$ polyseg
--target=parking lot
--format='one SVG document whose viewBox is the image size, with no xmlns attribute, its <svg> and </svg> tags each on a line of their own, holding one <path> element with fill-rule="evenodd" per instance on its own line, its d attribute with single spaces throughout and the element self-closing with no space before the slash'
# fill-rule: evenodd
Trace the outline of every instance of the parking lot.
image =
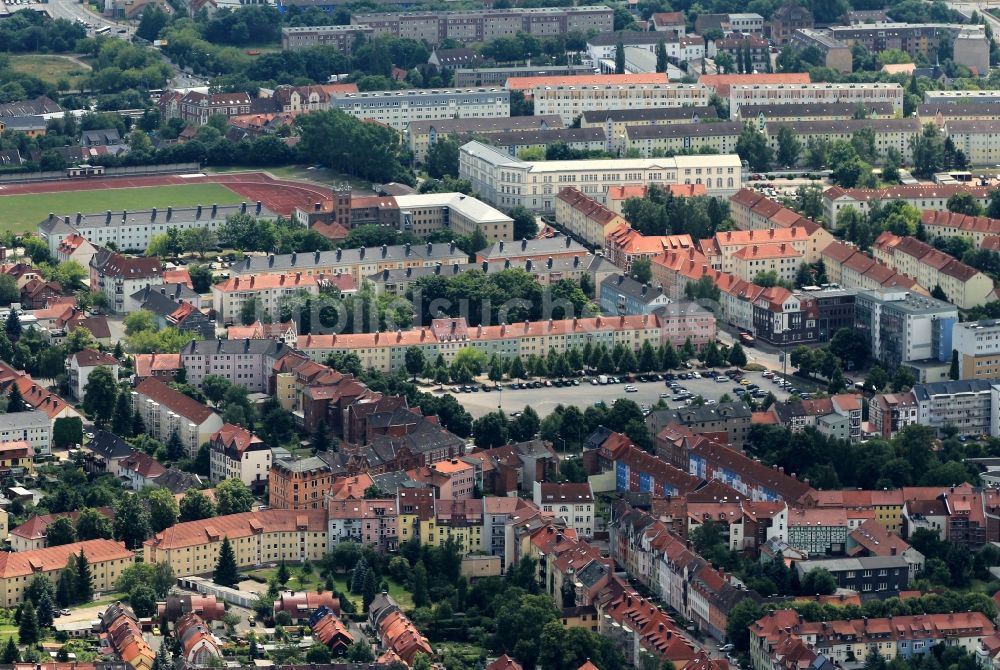
<svg viewBox="0 0 1000 670">
<path fill-rule="evenodd" d="M 666 385 L 666 380 L 623 382 L 594 385 L 590 377 L 576 379 L 579 385 L 513 389 L 510 384 L 505 382 L 501 391 L 483 392 L 481 384 L 475 392 L 456 392 L 449 386 L 437 393 L 451 393 L 474 418 L 500 409 L 509 414 L 530 405 L 542 418 L 550 413 L 559 405 L 585 407 L 601 401 L 610 404 L 619 398 L 628 398 L 640 405 L 653 406 L 662 399 L 670 409 L 685 407 L 685 400 Z M 737 399 L 737 389 L 744 390 L 752 383 L 765 393 L 772 392 L 778 400 L 788 399 L 789 392 L 763 376 L 762 372 L 743 372 L 748 384 L 742 385 L 727 378 L 721 383 L 701 375 L 705 371 L 698 371 L 700 378 L 674 381 L 689 392 L 692 398 L 700 395 L 707 401 L 717 402 L 724 393 Z M 816 391 L 794 379 L 798 392 Z M 626 385 L 634 386 L 635 391 L 626 391 Z"/>
</svg>

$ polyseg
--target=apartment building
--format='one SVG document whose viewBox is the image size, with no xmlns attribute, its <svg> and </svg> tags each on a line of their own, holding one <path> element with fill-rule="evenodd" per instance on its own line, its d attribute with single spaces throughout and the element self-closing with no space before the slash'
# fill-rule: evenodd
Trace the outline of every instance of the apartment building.
<svg viewBox="0 0 1000 670">
<path fill-rule="evenodd" d="M 587 39 L 587 52 L 594 63 L 599 63 L 602 70 L 609 71 L 607 64 L 613 63 L 619 42 L 626 51 L 626 59 L 628 62 L 631 53 L 655 53 L 661 43 L 671 62 L 702 60 L 705 56 L 706 50 L 705 40 L 699 35 L 685 36 L 666 35 L 662 32 L 643 32 L 623 30 L 598 34 Z M 644 72 L 645 67 L 634 70 L 639 73 Z M 626 73 L 631 71 L 626 64 Z"/>
<path fill-rule="evenodd" d="M 925 295 L 930 293 L 914 279 L 893 269 L 881 261 L 871 257 L 851 245 L 840 242 L 833 242 L 824 249 L 821 255 L 825 265 L 828 269 L 827 278 L 829 282 L 842 285 L 850 288 L 872 290 L 882 288 L 892 288 L 902 290 L 908 290 Z"/>
<path fill-rule="evenodd" d="M 822 227 L 792 210 L 752 189 L 745 188 L 729 198 L 730 208 L 730 217 L 740 230 L 769 230 L 773 228 L 788 228 L 801 227 L 814 234 Z M 832 234 L 827 242 L 825 238 L 817 241 L 817 246 L 824 247 L 826 243 L 833 241 Z"/>
<path fill-rule="evenodd" d="M 411 121 L 459 118 L 490 118 L 510 116 L 510 93 L 502 88 L 481 87 L 458 89 L 414 89 L 342 93 L 331 96 L 330 108 L 340 110 L 364 120 L 372 120 L 389 126 L 399 132 L 404 132 Z"/>
<path fill-rule="evenodd" d="M 913 58 L 924 57 L 934 62 L 941 42 L 953 41 L 959 34 L 974 32 L 983 33 L 982 26 L 959 24 L 934 24 L 881 22 L 874 24 L 858 24 L 846 26 L 834 26 L 828 29 L 832 37 L 850 46 L 861 44 L 873 53 L 877 54 L 890 49 L 900 49 Z"/>
<path fill-rule="evenodd" d="M 556 66 L 544 65 L 538 66 L 524 65 L 522 66 L 494 67 L 466 67 L 453 69 L 453 85 L 461 87 L 468 86 L 504 86 L 509 78 L 541 76 L 556 76 L 567 77 L 594 74 L 594 68 L 589 65 L 570 65 Z"/>
<path fill-rule="evenodd" d="M 832 36 L 828 33 L 806 28 L 800 28 L 792 32 L 789 42 L 799 49 L 815 48 L 822 56 L 824 66 L 842 73 L 851 73 L 853 69 L 853 59 L 850 45 Z"/>
<path fill-rule="evenodd" d="M 270 379 L 275 363 L 290 352 L 290 348 L 282 342 L 269 338 L 247 339 L 226 339 L 195 340 L 184 346 L 179 354 L 181 366 L 185 371 L 187 383 L 200 388 L 205 377 L 209 375 L 221 376 L 233 384 L 246 388 L 251 392 L 268 393 Z"/>
<path fill-rule="evenodd" d="M 268 478 L 270 504 L 273 508 L 295 510 L 322 509 L 324 495 L 333 480 L 333 470 L 327 462 L 318 457 L 311 457 L 292 461 L 276 459 L 273 463 Z"/>
<path fill-rule="evenodd" d="M 768 40 L 756 35 L 746 35 L 740 34 L 709 41 L 707 55 L 712 58 L 716 58 L 721 54 L 728 55 L 734 63 L 745 64 L 748 55 L 752 71 L 766 72 L 770 66 L 770 52 Z"/>
<path fill-rule="evenodd" d="M 995 121 L 1000 120 L 1000 109 L 994 101 L 986 101 L 966 100 L 962 99 L 962 104 L 956 104 L 948 101 L 922 104 L 917 106 L 916 114 L 923 124 L 932 122 L 940 128 L 944 127 L 946 121 L 978 120 Z"/>
<path fill-rule="evenodd" d="M 248 304 L 253 304 L 254 319 L 266 317 L 272 320 L 278 320 L 280 310 L 285 301 L 304 294 L 318 296 L 322 276 L 310 276 L 297 272 L 293 274 L 278 274 L 252 275 L 245 277 L 232 277 L 220 284 L 214 284 L 211 288 L 214 309 L 219 323 L 227 325 L 240 321 L 244 310 Z"/>
<path fill-rule="evenodd" d="M 247 92 L 238 92 L 209 94 L 191 90 L 183 94 L 178 91 L 167 91 L 157 100 L 156 105 L 163 119 L 179 118 L 187 123 L 202 125 L 206 124 L 211 116 L 219 115 L 229 117 L 251 114 L 253 101 Z"/>
<path fill-rule="evenodd" d="M 656 287 L 645 284 L 625 275 L 620 274 L 607 277 L 600 285 L 599 295 L 601 308 L 604 313 L 610 315 L 629 315 L 654 313 L 670 304 L 670 298 L 664 294 L 662 287 Z"/>
<path fill-rule="evenodd" d="M 530 162 L 511 157 L 507 153 L 474 141 L 463 145 L 460 156 L 460 177 L 470 181 L 474 190 L 489 204 L 507 209 L 520 205 L 537 212 L 553 212 L 557 193 L 564 188 L 571 187 L 604 204 L 608 190 L 614 186 L 659 184 L 704 184 L 708 196 L 728 196 L 740 189 L 744 179 L 742 162 L 736 154 L 704 156 L 678 156 L 671 158 L 547 161 Z"/>
<path fill-rule="evenodd" d="M 396 550 L 398 538 L 398 508 L 396 496 L 392 496 L 385 499 L 367 499 L 355 497 L 346 500 L 330 499 L 327 507 L 329 542 L 331 549 L 341 542 L 351 541 L 383 551 Z"/>
<path fill-rule="evenodd" d="M 355 353 L 361 360 L 362 366 L 392 373 L 405 365 L 405 352 L 412 347 L 420 348 L 426 358 L 435 359 L 440 354 L 449 365 L 457 352 L 469 347 L 503 358 L 520 357 L 524 359 L 530 355 L 546 355 L 551 348 L 561 352 L 574 347 L 583 347 L 586 342 L 605 344 L 609 349 L 620 343 L 636 351 L 647 341 L 658 346 L 671 331 L 672 315 L 662 317 L 646 315 L 636 316 L 581 318 L 551 321 L 524 322 L 507 325 L 470 327 L 463 318 L 433 319 L 431 326 L 392 333 L 344 334 L 338 335 L 309 335 L 299 338 L 299 348 L 313 360 L 324 361 L 333 353 Z M 681 345 L 689 335 L 704 339 L 703 333 L 688 332 L 686 318 L 677 317 L 678 324 L 686 327 L 677 329 L 676 336 L 680 338 L 676 345 Z"/>
<path fill-rule="evenodd" d="M 625 128 L 650 125 L 699 124 L 703 121 L 714 121 L 718 119 L 717 110 L 713 105 L 705 107 L 662 107 L 650 108 L 584 111 L 580 118 L 580 128 L 603 128 L 606 140 L 605 150 L 623 152 Z"/>
<path fill-rule="evenodd" d="M 947 119 L 944 124 L 944 132 L 954 143 L 956 148 L 964 152 L 971 165 L 993 165 L 1000 161 L 1000 141 L 996 136 L 1000 129 L 1000 122 L 989 120 L 969 120 Z"/>
<path fill-rule="evenodd" d="M 881 363 L 884 368 L 893 370 L 904 363 L 932 360 L 943 362 L 951 360 L 953 326 L 959 321 L 956 306 L 932 298 L 897 289 L 859 290 L 856 300 L 856 330 L 864 334 L 871 345 L 872 357 Z"/>
<path fill-rule="evenodd" d="M 791 39 L 797 30 L 810 30 L 814 28 L 815 22 L 813 14 L 808 8 L 791 4 L 787 4 L 778 8 L 772 13 L 770 27 L 770 39 L 779 45 L 786 45 Z"/>
<path fill-rule="evenodd" d="M 310 276 L 349 274 L 359 286 L 365 277 L 387 269 L 393 270 L 411 267 L 434 267 L 439 264 L 444 266 L 468 264 L 468 255 L 453 243 L 429 243 L 425 245 L 397 245 L 377 247 L 366 247 L 309 253 L 273 254 L 266 256 L 247 256 L 242 263 L 238 263 L 229 269 L 232 277 L 291 274 L 299 273 Z"/>
<path fill-rule="evenodd" d="M 131 392 L 133 411 L 139 414 L 142 418 L 148 434 L 166 444 L 174 433 L 178 435 L 189 457 L 194 458 L 200 446 L 204 443 L 210 441 L 212 435 L 222 428 L 223 422 L 218 414 L 205 405 L 174 389 L 158 379 L 149 378 L 144 380 Z"/>
<path fill-rule="evenodd" d="M 159 257 L 127 257 L 101 247 L 93 257 L 89 268 L 91 293 L 104 293 L 109 308 L 115 313 L 124 313 L 127 298 L 148 285 L 157 285 L 162 283 L 162 271 Z"/>
<path fill-rule="evenodd" d="M 783 128 L 789 128 L 804 146 L 811 142 L 832 142 L 840 140 L 849 142 L 856 131 L 863 129 L 871 129 L 875 137 L 875 148 L 879 156 L 884 154 L 890 148 L 895 148 L 906 161 L 910 160 L 912 155 L 911 142 L 920 135 L 922 128 L 919 119 L 911 117 L 899 119 L 894 118 L 827 121 L 768 122 L 765 127 L 769 145 L 776 152 L 778 148 L 778 133 Z M 799 164 L 804 164 L 805 158 L 804 151 Z"/>
<path fill-rule="evenodd" d="M 555 232 L 551 237 L 531 239 L 523 239 L 519 242 L 509 242 L 499 241 L 486 248 L 479 250 L 475 256 L 477 263 L 523 262 L 529 260 L 540 264 L 544 263 L 549 259 L 563 259 L 588 255 L 587 248 L 572 238 Z"/>
<path fill-rule="evenodd" d="M 217 432 L 213 434 L 209 442 L 210 450 L 210 479 L 214 484 L 227 479 L 238 479 L 252 489 L 262 490 L 267 482 L 271 464 L 271 450 L 259 437 L 244 428 L 227 423 Z"/>
<path fill-rule="evenodd" d="M 49 453 L 51 444 L 52 421 L 44 412 L 36 411 L 25 411 L 0 414 L 0 443 L 6 442 L 23 441 L 28 442 L 37 453 Z"/>
<path fill-rule="evenodd" d="M 961 237 L 970 239 L 975 247 L 983 247 L 987 238 L 1000 236 L 1000 219 L 993 219 L 982 216 L 972 216 L 948 211 L 924 210 L 921 216 L 921 222 L 930 237 Z"/>
<path fill-rule="evenodd" d="M 615 110 L 625 108 L 683 107 L 687 106 L 702 107 L 709 103 L 709 91 L 701 84 L 680 84 L 668 83 L 664 74 L 660 83 L 631 83 L 631 79 L 648 77 L 648 75 L 602 75 L 611 81 L 604 83 L 588 84 L 562 78 L 537 78 L 531 90 L 531 96 L 534 101 L 534 109 L 537 114 L 555 114 L 560 116 L 566 125 L 572 124 L 584 111 Z"/>
<path fill-rule="evenodd" d="M 812 105 L 784 104 L 770 104 L 743 106 L 738 115 L 747 122 L 756 118 L 758 130 L 764 132 L 767 122 L 832 121 L 854 120 L 860 113 L 866 119 L 895 118 L 892 103 L 861 104 L 839 103 L 823 103 Z M 921 119 L 922 124 L 927 122 Z"/>
<path fill-rule="evenodd" d="M 736 260 L 734 256 L 738 251 L 756 246 L 786 245 L 786 249 L 792 249 L 798 253 L 801 262 L 812 263 L 820 259 L 822 252 L 833 240 L 829 232 L 820 227 L 793 226 L 788 228 L 775 228 L 751 230 L 739 230 L 716 233 L 713 237 L 699 242 L 701 250 L 709 261 L 711 268 L 730 273 L 734 272 Z"/>
<path fill-rule="evenodd" d="M 603 247 L 605 239 L 610 232 L 626 224 L 624 218 L 572 187 L 567 187 L 558 192 L 555 202 L 555 221 L 571 234 L 599 248 Z"/>
<path fill-rule="evenodd" d="M 126 549 L 123 543 L 105 539 L 98 539 L 28 551 L 4 553 L 5 559 L 0 567 L 0 606 L 12 609 L 22 602 L 25 590 L 34 575 L 41 574 L 52 580 L 54 586 L 73 555 L 77 556 L 82 552 L 88 559 L 94 591 L 112 591 L 116 581 L 123 571 L 134 563 L 134 554 Z"/>
<path fill-rule="evenodd" d="M 684 252 L 696 246 L 689 234 L 669 235 L 656 235 L 646 236 L 637 231 L 626 224 L 618 227 L 609 232 L 605 239 L 604 246 L 604 255 L 613 263 L 622 269 L 625 273 L 631 272 L 634 261 L 640 258 L 653 258 L 665 252 L 675 251 Z"/>
<path fill-rule="evenodd" d="M 912 390 L 917 406 L 918 423 L 931 427 L 939 432 L 946 427 L 955 427 L 960 435 L 971 436 L 989 435 L 993 419 L 991 382 L 983 379 L 939 382 L 915 385 Z"/>
<path fill-rule="evenodd" d="M 630 126 L 625 128 L 622 144 L 624 151 L 635 150 L 643 157 L 668 156 L 673 154 L 694 152 L 723 154 L 734 153 L 738 139 L 743 129 L 743 124 L 737 121 L 725 121 L 716 123 Z"/>
<path fill-rule="evenodd" d="M 606 203 L 610 210 L 618 214 L 623 214 L 624 206 L 629 199 L 645 199 L 649 191 L 649 185 L 633 185 L 625 186 L 610 187 L 605 196 Z M 657 187 L 675 197 L 694 197 L 707 195 L 704 184 L 673 184 L 671 185 L 657 185 Z"/>
<path fill-rule="evenodd" d="M 538 36 L 553 36 L 575 31 L 586 33 L 592 31 L 603 32 L 613 30 L 613 12 L 605 5 L 572 7 L 534 8 L 519 8 L 486 10 L 391 13 L 367 13 L 351 14 L 351 24 L 370 26 L 375 35 L 386 34 L 428 42 L 432 47 L 448 37 L 462 43 L 478 43 L 491 41 L 500 37 L 512 37 L 522 32 Z"/>
<path fill-rule="evenodd" d="M 99 367 L 105 367 L 111 371 L 114 380 L 118 381 L 119 361 L 114 356 L 91 349 L 85 349 L 69 355 L 66 360 L 66 369 L 68 374 L 70 391 L 76 399 L 82 400 L 90 374 Z"/>
<path fill-rule="evenodd" d="M 587 538 L 593 535 L 595 529 L 594 520 L 595 499 L 589 483 L 576 484 L 572 483 L 546 483 L 535 481 L 533 485 L 533 501 L 544 513 L 550 513 L 556 518 L 561 519 L 581 537 Z"/>
<path fill-rule="evenodd" d="M 918 406 L 912 391 L 897 394 L 881 394 L 873 396 L 868 402 L 869 410 L 869 421 L 877 434 L 886 440 L 890 439 L 907 426 L 917 423 L 918 419 Z"/>
<path fill-rule="evenodd" d="M 1000 380 L 1000 320 L 979 320 L 959 323 L 955 324 L 953 330 L 952 345 L 958 357 L 959 369 L 959 379 L 966 380 L 973 379 Z"/>
<path fill-rule="evenodd" d="M 950 302 L 962 309 L 967 309 L 984 304 L 995 299 L 993 282 L 991 278 L 947 254 L 936 249 L 930 245 L 911 237 L 901 237 L 887 231 L 879 236 L 872 247 L 874 255 L 890 267 L 912 277 L 923 287 L 940 287 Z"/>
<path fill-rule="evenodd" d="M 737 119 L 741 109 L 747 106 L 771 104 L 821 104 L 825 103 L 870 104 L 891 103 L 895 114 L 902 114 L 903 89 L 898 83 L 854 83 L 846 84 L 820 83 L 798 84 L 746 84 L 740 83 L 729 86 L 729 102 L 732 116 Z"/>
<path fill-rule="evenodd" d="M 789 244 L 783 243 L 749 245 L 737 250 L 731 256 L 731 271 L 737 277 L 746 281 L 753 281 L 762 273 L 773 274 L 777 277 L 778 281 L 794 283 L 799 268 L 803 263 L 803 254 Z"/>
<path fill-rule="evenodd" d="M 698 79 L 699 83 L 706 85 L 711 92 L 724 99 L 728 99 L 732 86 L 736 84 L 758 85 L 776 85 L 807 84 L 811 82 L 810 73 L 762 73 L 740 74 L 703 74 Z M 730 117 L 734 118 L 731 112 Z"/>
<path fill-rule="evenodd" d="M 84 268 L 89 267 L 90 261 L 97 251 L 96 247 L 89 241 L 78 233 L 69 233 L 59 242 L 55 251 L 54 256 L 57 262 L 62 263 L 72 260 L 80 263 Z"/>
<path fill-rule="evenodd" d="M 332 46 L 345 55 L 350 53 L 352 47 L 359 38 L 369 38 L 375 32 L 371 27 L 361 24 L 353 25 L 305 26 L 284 26 L 281 30 L 281 50 L 296 50 L 320 46 Z"/>
<path fill-rule="evenodd" d="M 492 136 L 489 140 L 513 156 L 518 156 L 527 150 L 532 150 L 545 152 L 550 145 L 557 143 L 565 144 L 569 149 L 582 152 L 601 151 L 605 150 L 606 144 L 606 138 L 602 129 L 594 128 L 557 128 L 507 133 Z"/>
<path fill-rule="evenodd" d="M 413 121 L 408 125 L 405 140 L 415 160 L 422 163 L 431 147 L 440 139 L 456 139 L 460 140 L 473 137 L 502 138 L 509 133 L 516 133 L 565 128 L 562 119 L 557 115 L 534 115 L 493 118 L 460 118 L 440 119 L 429 121 Z"/>
<path fill-rule="evenodd" d="M 219 551 L 223 539 L 228 538 L 235 554 L 237 568 L 249 568 L 267 563 L 319 561 L 327 552 L 327 533 L 326 514 L 324 510 L 297 510 L 271 509 L 215 517 L 204 520 L 180 523 L 165 529 L 144 542 L 144 557 L 149 563 L 167 562 L 178 577 L 211 573 L 217 564 Z"/>
<path fill-rule="evenodd" d="M 853 207 L 863 213 L 868 213 L 873 203 L 882 203 L 892 200 L 901 200 L 921 210 L 939 210 L 946 211 L 948 199 L 958 193 L 969 193 L 984 209 L 988 204 L 991 191 L 991 187 L 981 187 L 964 184 L 945 185 L 935 184 L 929 185 L 920 184 L 895 186 L 878 189 L 844 189 L 834 185 L 823 192 L 824 217 L 831 227 L 836 227 L 838 214 L 845 207 Z"/>
</svg>

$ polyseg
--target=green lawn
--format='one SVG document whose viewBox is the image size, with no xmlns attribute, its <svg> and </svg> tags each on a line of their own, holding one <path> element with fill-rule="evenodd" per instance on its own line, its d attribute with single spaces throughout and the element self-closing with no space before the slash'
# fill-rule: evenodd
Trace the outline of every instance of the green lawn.
<svg viewBox="0 0 1000 670">
<path fill-rule="evenodd" d="M 24 195 L 0 195 L 0 231 L 11 230 L 16 233 L 33 231 L 51 213 L 63 216 L 78 212 L 89 213 L 157 208 L 220 204 L 238 204 L 246 199 L 220 184 L 200 183 L 146 187 L 77 191 Z"/>
<path fill-rule="evenodd" d="M 349 185 L 352 189 L 362 191 L 371 191 L 371 182 L 351 176 L 327 168 L 307 169 L 311 166 L 302 165 L 267 167 L 265 171 L 280 179 L 284 179 L 310 182 L 327 186 Z M 203 172 L 210 173 L 227 173 L 251 171 L 260 171 L 262 168 L 235 166 L 237 167 L 206 167 Z"/>
<path fill-rule="evenodd" d="M 55 85 L 62 79 L 68 80 L 71 89 L 78 88 L 79 78 L 85 75 L 90 71 L 90 67 L 85 66 L 69 57 L 39 54 L 30 54 L 10 57 L 10 66 L 13 71 L 38 78 L 51 85 Z"/>
<path fill-rule="evenodd" d="M 316 590 L 324 584 L 325 580 L 319 577 L 315 569 L 313 573 L 303 578 L 298 566 L 288 565 L 291 576 L 285 588 L 291 590 Z M 389 595 L 405 610 L 410 610 L 414 608 L 412 596 L 402 585 L 390 578 L 385 578 L 389 586 Z M 338 592 L 346 594 L 359 612 L 362 611 L 363 600 L 361 594 L 350 594 L 347 583 L 347 577 L 342 575 L 334 579 L 335 588 Z M 244 572 L 246 574 L 267 581 L 276 575 L 278 568 L 263 568 Z"/>
</svg>

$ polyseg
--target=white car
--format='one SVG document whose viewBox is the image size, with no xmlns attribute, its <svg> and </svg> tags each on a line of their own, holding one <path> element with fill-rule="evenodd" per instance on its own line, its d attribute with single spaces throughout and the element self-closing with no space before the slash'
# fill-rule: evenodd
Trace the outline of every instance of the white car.
<svg viewBox="0 0 1000 670">
<path fill-rule="evenodd" d="M 627 393 L 636 392 L 639 390 L 634 385 L 628 384 L 629 385 L 625 385 L 624 390 Z"/>
</svg>

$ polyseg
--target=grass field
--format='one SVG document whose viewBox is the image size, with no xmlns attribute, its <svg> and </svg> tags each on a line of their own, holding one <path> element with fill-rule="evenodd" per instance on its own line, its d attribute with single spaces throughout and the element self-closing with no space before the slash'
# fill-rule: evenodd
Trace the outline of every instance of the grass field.
<svg viewBox="0 0 1000 670">
<path fill-rule="evenodd" d="M 62 79 L 68 80 L 71 89 L 78 88 L 78 79 L 87 73 L 90 69 L 67 57 L 37 54 L 10 57 L 10 63 L 11 69 L 19 73 L 36 77 L 49 84 L 55 85 Z"/>
<path fill-rule="evenodd" d="M 220 184 L 202 183 L 146 187 L 3 196 L 0 189 L 0 231 L 11 230 L 16 233 L 35 231 L 37 225 L 51 213 L 66 216 L 77 212 L 88 213 L 156 208 L 220 204 L 238 204 L 246 199 Z"/>
<path fill-rule="evenodd" d="M 356 191 L 370 192 L 371 182 L 325 168 L 311 169 L 303 164 L 293 166 L 281 166 L 265 168 L 265 171 L 280 179 L 284 179 L 309 182 L 329 186 L 338 186 L 346 184 Z M 235 167 L 206 167 L 203 172 L 208 173 L 222 174 L 246 171 L 256 171 L 262 168 L 233 166 Z"/>
</svg>

